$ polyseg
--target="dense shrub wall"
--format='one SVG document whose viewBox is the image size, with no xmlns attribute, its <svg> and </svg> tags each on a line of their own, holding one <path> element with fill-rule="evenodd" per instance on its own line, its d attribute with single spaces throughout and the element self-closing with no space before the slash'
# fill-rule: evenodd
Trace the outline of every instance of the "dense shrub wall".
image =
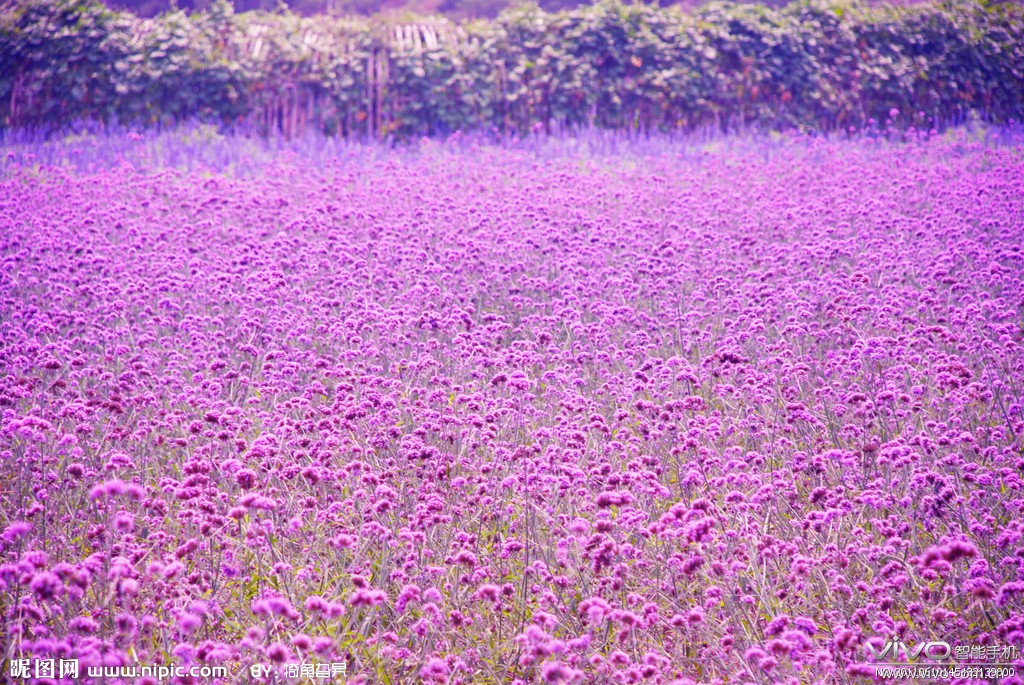
<svg viewBox="0 0 1024 685">
<path fill-rule="evenodd" d="M 291 135 L 311 126 L 331 133 L 410 136 L 473 129 L 523 132 L 535 127 L 587 125 L 621 128 L 691 128 L 699 126 L 838 129 L 886 119 L 895 107 L 904 123 L 915 122 L 921 111 L 940 125 L 976 113 L 997 123 L 1021 118 L 1024 102 L 1024 12 L 1019 5 L 960 2 L 906 7 L 866 7 L 798 2 L 779 10 L 747 5 L 714 4 L 692 15 L 651 6 L 607 3 L 555 15 L 531 8 L 506 13 L 493 21 L 458 25 L 439 18 L 406 23 L 361 19 L 311 18 L 262 13 L 235 14 L 225 2 L 201 14 L 170 13 L 149 21 L 82 1 L 24 3 L 0 18 L 0 122 L 7 127 L 49 125 L 85 118 L 126 123 L 170 123 L 193 117 L 254 124 Z"/>
</svg>

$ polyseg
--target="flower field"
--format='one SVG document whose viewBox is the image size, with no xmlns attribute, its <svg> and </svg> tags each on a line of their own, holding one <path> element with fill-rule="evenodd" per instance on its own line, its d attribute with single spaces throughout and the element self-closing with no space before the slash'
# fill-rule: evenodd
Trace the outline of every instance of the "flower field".
<svg viewBox="0 0 1024 685">
<path fill-rule="evenodd" d="M 1020 148 L 954 135 L 912 141 L 794 139 L 669 148 L 641 154 L 585 155 L 455 143 L 310 160 L 294 155 L 271 156 L 251 172 L 122 162 L 39 166 L 25 151 L 9 150 L 0 182 L 0 631 L 4 682 L 20 682 L 7 667 L 21 660 L 78 659 L 86 683 L 89 668 L 163 664 L 227 666 L 230 682 L 463 683 L 881 683 L 867 646 L 945 640 L 964 661 L 1016 664 L 1016 676 L 942 681 L 1024 683 L 1024 160 Z M 288 676 L 299 665 L 344 665 L 327 676 Z"/>
</svg>

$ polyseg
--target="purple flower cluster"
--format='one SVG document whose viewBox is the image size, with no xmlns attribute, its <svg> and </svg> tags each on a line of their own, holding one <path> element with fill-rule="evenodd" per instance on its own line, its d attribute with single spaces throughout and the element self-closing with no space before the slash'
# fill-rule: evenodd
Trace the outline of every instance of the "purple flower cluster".
<svg viewBox="0 0 1024 685">
<path fill-rule="evenodd" d="M 248 176 L 127 167 L 12 169 L 0 183 L 0 618 L 10 655 L 81 659 L 85 665 L 223 663 L 247 677 L 249 663 L 346 662 L 349 682 L 502 683 L 755 683 L 846 682 L 862 673 L 868 639 L 1024 646 L 1024 164 L 1018 149 L 936 139 L 912 144 L 816 141 L 712 150 L 701 155 L 538 159 L 521 150 L 434 148 L 309 170 L 293 159 Z"/>
</svg>

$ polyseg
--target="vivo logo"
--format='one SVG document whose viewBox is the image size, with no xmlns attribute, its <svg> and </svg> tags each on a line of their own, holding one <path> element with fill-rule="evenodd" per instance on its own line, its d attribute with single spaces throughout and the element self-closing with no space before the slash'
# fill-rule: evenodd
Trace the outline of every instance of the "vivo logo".
<svg viewBox="0 0 1024 685">
<path fill-rule="evenodd" d="M 946 641 L 935 641 L 921 642 L 911 647 L 899 640 L 898 636 L 894 636 L 880 651 L 870 643 L 865 643 L 865 647 L 871 656 L 880 661 L 887 658 L 893 661 L 899 660 L 901 652 L 907 655 L 907 660 L 912 662 L 923 656 L 931 660 L 942 660 L 949 659 L 952 654 L 952 649 Z"/>
</svg>

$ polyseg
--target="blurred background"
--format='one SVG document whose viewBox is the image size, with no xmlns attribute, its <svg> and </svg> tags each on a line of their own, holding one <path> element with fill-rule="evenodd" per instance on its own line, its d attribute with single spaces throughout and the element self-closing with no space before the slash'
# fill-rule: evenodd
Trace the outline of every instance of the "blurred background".
<svg viewBox="0 0 1024 685">
<path fill-rule="evenodd" d="M 850 133 L 867 127 L 943 129 L 973 120 L 1002 124 L 1024 121 L 1024 6 L 987 0 L 938 0 L 897 7 L 860 0 L 797 0 L 780 8 L 751 3 L 710 2 L 682 7 L 613 0 L 579 4 L 579 0 L 542 0 L 541 10 L 520 0 L 288 0 L 117 0 L 20 0 L 12 5 L 1 2 L 0 43 L 0 127 L 57 130 L 77 122 L 166 127 L 194 120 L 291 138 L 310 131 L 342 136 L 404 139 L 474 130 L 497 136 L 598 128 L 625 131 L 785 131 L 793 129 Z"/>
<path fill-rule="evenodd" d="M 294 13 L 306 16 L 321 14 L 359 14 L 363 15 L 412 13 L 417 14 L 442 14 L 456 19 L 477 18 L 492 18 L 506 8 L 524 4 L 523 0 L 234 0 L 233 4 L 237 12 L 256 10 L 272 11 L 280 9 L 287 9 Z M 208 9 L 215 0 L 107 0 L 106 4 L 112 8 L 130 11 L 141 17 L 151 17 L 173 9 L 202 11 Z M 587 4 L 587 0 L 539 0 L 536 4 L 548 12 L 572 8 Z M 685 9 L 692 9 L 704 4 L 707 0 L 655 0 L 651 4 L 663 6 L 677 5 Z M 757 4 L 772 7 L 782 7 L 791 0 L 759 0 Z M 910 4 L 906 0 L 887 4 Z"/>
</svg>

